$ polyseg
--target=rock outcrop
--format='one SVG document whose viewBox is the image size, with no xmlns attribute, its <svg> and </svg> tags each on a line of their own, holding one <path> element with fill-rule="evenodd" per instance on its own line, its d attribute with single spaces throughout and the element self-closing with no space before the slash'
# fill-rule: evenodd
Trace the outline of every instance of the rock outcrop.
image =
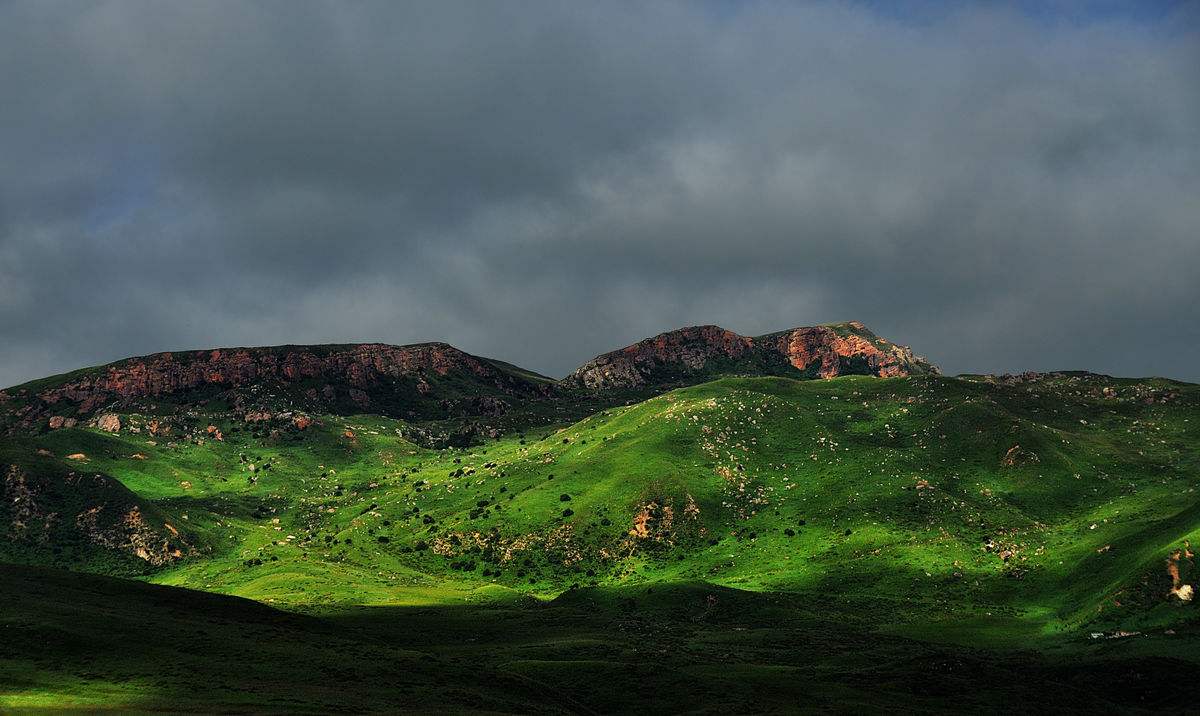
<svg viewBox="0 0 1200 716">
<path fill-rule="evenodd" d="M 63 426 L 70 415 L 91 416 L 103 407 L 115 408 L 195 393 L 198 401 L 219 392 L 235 393 L 240 389 L 276 388 L 296 393 L 300 407 L 336 412 L 339 404 L 361 410 L 397 405 L 411 407 L 427 395 L 432 406 L 438 402 L 438 382 L 454 383 L 456 389 L 471 386 L 471 392 L 544 398 L 552 385 L 439 342 L 406 346 L 375 344 L 328 346 L 224 349 L 160 354 L 128 359 L 78 374 L 34 392 L 15 387 L 9 395 L 17 402 L 11 410 L 21 424 Z M 120 429 L 107 412 L 96 423 L 103 430 Z M 248 416 L 263 412 L 252 397 L 246 400 Z"/>
<path fill-rule="evenodd" d="M 758 337 L 746 337 L 716 326 L 691 327 L 665 333 L 593 359 L 575 371 L 565 382 L 588 389 L 632 388 L 664 382 L 689 382 L 721 374 L 782 375 L 827 378 L 849 374 L 857 374 L 893 377 L 937 372 L 937 368 L 905 347 L 878 337 L 861 323 L 854 321 L 849 323 L 798 328 Z"/>
<path fill-rule="evenodd" d="M 96 422 L 96 427 L 100 430 L 113 433 L 120 432 L 121 428 L 121 421 L 118 415 L 111 413 L 105 413 L 97 417 Z"/>
<path fill-rule="evenodd" d="M 860 321 L 846 323 L 841 331 L 838 327 L 822 326 L 798 328 L 758 339 L 759 343 L 772 348 L 786 357 L 790 365 L 801 371 L 815 372 L 817 377 L 830 378 L 845 374 L 868 374 L 883 377 L 895 377 L 936 372 L 935 367 L 913 353 L 908 347 L 894 344 L 873 334 Z"/>
<path fill-rule="evenodd" d="M 15 552 L 8 556 L 20 555 L 23 547 L 30 559 L 55 561 L 57 553 L 39 551 L 38 546 L 47 547 L 63 543 L 77 544 L 82 550 L 95 550 L 133 558 L 152 566 L 161 566 L 181 558 L 192 548 L 187 538 L 155 511 L 151 515 L 140 505 L 137 497 L 118 482 L 102 474 L 86 474 L 52 468 L 33 469 L 15 464 L 0 465 L 0 495 L 0 535 Z"/>
<path fill-rule="evenodd" d="M 530 401 L 557 400 L 568 406 L 593 400 L 593 393 L 622 388 L 667 388 L 700 382 L 724 375 L 773 375 L 802 378 L 829 378 L 850 373 L 888 377 L 937 372 L 935 367 L 906 348 L 878 337 L 859 322 L 796 328 L 759 337 L 746 337 L 716 326 L 691 327 L 668 332 L 593 359 L 559 383 L 507 364 L 471 355 L 442 342 L 402 346 L 375 344 L 220 349 L 160 354 L 130 359 L 8 389 L 0 406 L 0 432 L 52 430 L 83 423 L 111 432 L 140 430 L 124 416 L 134 413 L 153 415 L 144 426 L 152 437 L 172 435 L 171 417 L 212 403 L 255 430 L 280 415 L 373 413 L 417 421 L 451 419 L 482 420 L 481 435 L 495 432 L 496 422 L 533 411 Z"/>
</svg>

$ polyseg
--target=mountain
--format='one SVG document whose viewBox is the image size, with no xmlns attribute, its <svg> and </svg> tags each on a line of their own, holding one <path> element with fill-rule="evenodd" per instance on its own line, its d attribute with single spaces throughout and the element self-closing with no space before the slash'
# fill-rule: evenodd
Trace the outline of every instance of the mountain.
<svg viewBox="0 0 1200 716">
<path fill-rule="evenodd" d="M 38 493 L 38 511 L 74 531 L 98 499 L 113 516 L 137 510 L 154 530 L 179 529 L 178 554 L 129 551 L 130 539 L 77 550 L 68 535 L 2 509 L 3 560 L 127 575 L 129 559 L 142 563 L 142 580 L 245 598 L 321 620 L 281 626 L 279 614 L 185 592 L 29 570 L 1 570 L 9 613 L 0 617 L 0 709 L 68 704 L 91 710 L 286 710 L 292 697 L 380 710 L 449 710 L 613 712 L 701 709 L 781 711 L 801 702 L 828 711 L 905 704 L 918 711 L 998 710 L 1014 699 L 1103 711 L 1188 706 L 1188 691 L 1171 687 L 1200 673 L 1200 622 L 1193 599 L 1198 573 L 1191 543 L 1200 539 L 1200 386 L 1075 373 L 969 378 L 843 376 L 828 380 L 729 377 L 672 391 L 561 426 L 533 426 L 478 445 L 430 450 L 401 436 L 406 422 L 384 416 L 315 414 L 307 428 L 273 435 L 206 405 L 176 415 L 170 435 L 148 435 L 145 416 L 120 412 L 117 432 L 83 424 L 4 439 L 4 464 L 22 468 L 12 486 L 35 478 L 62 481 Z M 81 492 L 72 474 L 103 477 L 118 498 Z M 422 667 L 405 678 L 392 660 Z"/>
<path fill-rule="evenodd" d="M 0 438 L 0 564 L 0 596 L 15 607 L 0 616 L 0 709 L 59 707 L 128 711 L 416 710 L 554 712 L 865 710 L 899 704 L 915 712 L 996 711 L 1016 702 L 1105 712 L 1191 706 L 1184 683 L 1200 674 L 1199 574 L 1192 542 L 1200 543 L 1200 386 L 1161 379 L 1124 379 L 1082 372 L 945 377 L 909 350 L 878 338 L 859 324 L 836 324 L 748 338 L 711 326 L 676 331 L 599 358 L 560 382 L 442 345 L 285 347 L 160 354 L 29 383 L 7 391 L 8 433 Z M 462 441 L 426 439 L 459 424 L 494 427 Z"/>
<path fill-rule="evenodd" d="M 664 333 L 619 350 L 598 356 L 573 372 L 566 382 L 593 390 L 632 388 L 650 385 L 694 384 L 721 375 L 775 375 L 797 378 L 826 378 L 855 374 L 891 377 L 937 373 L 937 368 L 905 347 L 880 338 L 858 321 L 797 328 L 757 337 L 746 337 L 716 326 L 690 327 Z"/>
<path fill-rule="evenodd" d="M 130 410 L 161 414 L 170 406 L 224 408 L 242 416 L 284 411 L 348 414 L 368 412 L 418 420 L 502 414 L 512 400 L 540 400 L 554 394 L 553 380 L 499 361 L 474 356 L 441 342 L 401 346 L 377 344 L 237 348 L 167 353 L 129 359 L 32 382 L 0 392 L 0 408 L 9 425 L 23 428 L 54 427 L 94 418 L 101 413 Z"/>
<path fill-rule="evenodd" d="M 624 398 L 613 391 L 634 388 L 638 397 L 728 374 L 823 378 L 847 374 L 895 376 L 936 372 L 936 368 L 910 351 L 876 336 L 859 322 L 790 330 L 750 339 L 714 326 L 679 329 L 593 359 L 560 382 L 498 360 L 474 356 L 442 342 L 399 346 L 372 344 L 232 348 L 163 353 L 128 359 L 38 380 L 0 391 L 0 430 L 29 432 L 78 424 L 119 426 L 118 413 L 141 413 L 167 429 L 171 419 L 186 411 L 223 412 L 265 427 L 307 419 L 308 414 L 378 414 L 420 424 L 408 429 L 424 445 L 468 444 L 525 425 L 573 421 Z"/>
</svg>

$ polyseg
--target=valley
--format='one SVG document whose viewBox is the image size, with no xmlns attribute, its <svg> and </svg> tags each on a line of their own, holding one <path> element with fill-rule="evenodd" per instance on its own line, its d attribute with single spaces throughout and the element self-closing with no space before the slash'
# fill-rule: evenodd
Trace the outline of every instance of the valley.
<svg viewBox="0 0 1200 716">
<path fill-rule="evenodd" d="M 730 367 L 725 334 L 707 333 L 721 356 L 689 348 L 681 370 L 659 353 L 652 364 L 628 362 L 618 375 L 643 377 L 604 389 L 479 362 L 491 388 L 466 388 L 453 371 L 422 363 L 397 380 L 434 386 L 426 393 L 383 378 L 359 380 L 368 407 L 415 394 L 426 408 L 366 411 L 327 370 L 303 377 L 330 390 L 275 377 L 186 381 L 116 397 L 101 376 L 9 390 L 9 431 L 0 444 L 5 499 L 0 515 L 5 610 L 0 621 L 0 706 L 18 709 L 67 704 L 89 709 L 226 711 L 441 710 L 608 712 L 638 710 L 853 710 L 901 702 L 918 711 L 997 709 L 1009 698 L 1038 699 L 1059 711 L 1185 707 L 1189 698 L 1174 685 L 1200 668 L 1191 545 L 1200 535 L 1200 386 L 1159 379 L 1121 379 L 1084 373 L 944 377 L 928 369 L 890 377 L 881 362 L 848 363 L 867 375 Z M 839 365 L 809 350 L 810 365 Z M 398 375 L 383 361 L 378 376 Z"/>
</svg>

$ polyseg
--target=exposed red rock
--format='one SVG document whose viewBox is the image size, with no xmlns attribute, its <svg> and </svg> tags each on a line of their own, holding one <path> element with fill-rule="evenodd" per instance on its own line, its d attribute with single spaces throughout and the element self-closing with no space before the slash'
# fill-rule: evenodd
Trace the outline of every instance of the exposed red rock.
<svg viewBox="0 0 1200 716">
<path fill-rule="evenodd" d="M 1180 565 L 1182 561 L 1187 560 L 1189 564 L 1195 555 L 1190 548 L 1190 542 L 1185 541 L 1183 549 L 1175 549 L 1167 559 L 1167 571 L 1172 580 L 1172 586 L 1169 594 L 1183 602 L 1189 602 L 1193 600 L 1195 589 L 1189 584 L 1184 584 L 1182 579 Z"/>
<path fill-rule="evenodd" d="M 108 432 L 120 432 L 121 428 L 121 424 L 120 417 L 113 413 L 106 413 L 97 417 L 96 423 L 96 427 L 100 430 Z"/>
<path fill-rule="evenodd" d="M 846 361 L 859 360 L 866 361 L 868 373 L 882 377 L 896 377 L 909 375 L 917 359 L 907 347 L 899 346 L 878 338 L 871 340 L 856 332 L 867 332 L 866 326 L 855 320 L 847 324 L 855 333 L 841 335 L 831 327 L 825 326 L 797 328 L 779 335 L 775 349 L 785 355 L 792 366 L 804 372 L 816 365 L 816 374 L 822 378 L 830 378 L 845 373 Z"/>
<path fill-rule="evenodd" d="M 435 391 L 431 383 L 445 376 L 466 376 L 491 389 L 545 396 L 550 390 L 547 385 L 518 378 L 493 364 L 440 342 L 407 346 L 371 345 L 223 349 L 161 354 L 124 360 L 26 396 L 28 402 L 12 414 L 29 427 L 34 419 L 49 419 L 55 406 L 75 405 L 79 414 L 89 414 L 104 406 L 129 405 L 137 401 L 171 395 L 212 386 L 228 390 L 269 384 L 282 385 L 304 381 L 320 381 L 321 388 L 306 388 L 304 395 L 325 410 L 345 399 L 363 410 L 375 408 L 377 392 L 411 391 L 423 395 Z M 155 420 L 148 427 L 152 435 L 159 434 Z"/>
<path fill-rule="evenodd" d="M 793 375 L 797 372 L 814 377 L 829 378 L 846 374 L 862 374 L 890 377 L 936 372 L 936 368 L 904 346 L 897 345 L 876 336 L 860 323 L 856 321 L 832 326 L 803 327 L 759 337 L 746 337 L 716 326 L 704 326 L 681 329 L 641 341 L 626 348 L 599 356 L 575 371 L 567 381 L 589 389 L 628 388 L 654 383 L 656 379 L 678 379 L 724 372 L 733 373 Z"/>
<path fill-rule="evenodd" d="M 1025 449 L 1019 445 L 1015 445 L 1008 449 L 1001 461 L 1001 467 L 1018 467 L 1026 465 L 1038 463 L 1040 460 L 1036 453 Z"/>
<path fill-rule="evenodd" d="M 412 374 L 428 368 L 442 376 L 459 367 L 481 374 L 488 371 L 481 361 L 445 344 L 433 343 L 400 348 L 395 345 L 365 344 L 318 353 L 309 349 L 278 350 L 255 348 L 204 351 L 182 354 L 164 353 L 117 363 L 97 378 L 83 378 L 42 395 L 50 403 L 63 398 L 78 402 L 100 391 L 118 399 L 157 396 L 207 384 L 236 386 L 268 380 L 294 381 L 303 378 L 342 378 L 352 385 L 366 387 L 383 377 Z"/>
<path fill-rule="evenodd" d="M 265 349 L 251 348 L 158 354 L 144 358 L 131 359 L 109 366 L 101 375 L 89 375 L 41 393 L 40 397 L 50 404 L 60 401 L 83 402 L 97 398 L 122 399 L 159 396 L 211 384 L 235 387 L 240 385 L 273 380 L 287 382 L 307 378 L 339 378 L 360 388 L 369 387 L 382 378 L 412 375 L 428 369 L 441 376 L 463 368 L 480 376 L 496 370 L 476 358 L 445 344 L 428 344 L 401 347 L 376 344 L 365 344 L 319 352 L 306 348 L 284 349 Z"/>
<path fill-rule="evenodd" d="M 593 359 L 558 385 L 522 370 L 471 355 L 443 343 L 396 346 L 377 344 L 222 349 L 161 354 L 125 360 L 40 383 L 45 388 L 19 387 L 9 390 L 11 402 L 0 411 L 0 425 L 9 430 L 69 427 L 72 413 L 85 420 L 103 412 L 92 424 L 106 430 L 121 430 L 119 414 L 143 412 L 158 416 L 144 423 L 150 436 L 164 436 L 182 427 L 170 413 L 190 404 L 200 408 L 211 402 L 229 406 L 232 414 L 252 423 L 291 418 L 292 411 L 345 413 L 370 412 L 419 420 L 434 420 L 449 417 L 498 418 L 519 407 L 521 399 L 575 398 L 573 389 L 597 390 L 646 386 L 673 387 L 731 374 L 827 378 L 849 373 L 887 377 L 936 372 L 936 368 L 904 347 L 887 342 L 856 322 L 799 328 L 758 337 L 743 336 L 716 326 L 701 326 L 671 331 Z"/>
</svg>

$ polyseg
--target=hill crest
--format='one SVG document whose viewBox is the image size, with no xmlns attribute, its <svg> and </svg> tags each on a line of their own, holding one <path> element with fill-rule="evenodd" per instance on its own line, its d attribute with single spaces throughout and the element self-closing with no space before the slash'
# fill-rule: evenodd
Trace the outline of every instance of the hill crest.
<svg viewBox="0 0 1200 716">
<path fill-rule="evenodd" d="M 610 390 L 671 388 L 729 374 L 821 378 L 855 374 L 887 377 L 934 373 L 938 369 L 906 348 L 878 337 L 858 321 L 792 329 L 757 337 L 743 336 L 715 325 L 680 328 L 594 358 L 560 381 L 503 362 L 469 354 L 444 342 L 431 342 L 399 346 L 377 343 L 224 348 L 150 354 L 37 380 L 0 391 L 0 422 L 9 428 L 38 429 L 93 419 L 105 411 L 138 408 L 152 413 L 160 411 L 159 401 L 184 406 L 220 405 L 239 416 L 268 410 L 347 414 L 368 412 L 411 420 L 495 419 L 516 405 L 587 401 Z"/>
<path fill-rule="evenodd" d="M 692 382 L 696 379 L 724 373 L 746 373 L 811 378 L 828 378 L 849 374 L 857 374 L 890 377 L 937 373 L 938 368 L 906 347 L 879 337 L 858 320 L 842 323 L 794 328 L 757 337 L 747 337 L 714 325 L 689 327 L 663 333 L 628 346 L 596 357 L 573 372 L 565 381 L 590 389 L 617 389 L 677 381 Z"/>
<path fill-rule="evenodd" d="M 547 397 L 554 383 L 551 379 L 499 362 L 472 355 L 445 343 L 436 342 L 399 346 L 376 343 L 336 345 L 225 348 L 151 354 L 35 381 L 0 392 L 0 404 L 19 424 L 31 427 L 51 417 L 85 417 L 109 406 L 126 406 L 174 397 L 200 403 L 216 400 L 230 403 L 235 412 L 251 411 L 266 397 L 258 394 L 278 392 L 277 401 L 302 410 L 333 412 L 377 412 L 420 419 L 440 418 L 456 411 L 458 401 L 485 402 L 507 396 L 534 398 Z"/>
</svg>

